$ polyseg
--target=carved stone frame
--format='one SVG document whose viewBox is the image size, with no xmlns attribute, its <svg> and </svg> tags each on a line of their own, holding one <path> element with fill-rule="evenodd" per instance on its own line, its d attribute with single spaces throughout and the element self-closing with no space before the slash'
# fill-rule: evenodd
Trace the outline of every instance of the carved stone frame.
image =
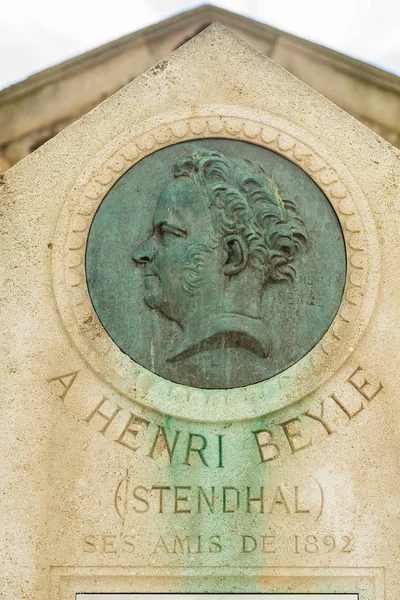
<svg viewBox="0 0 400 600">
<path fill-rule="evenodd" d="M 313 392 L 340 368 L 355 348 L 366 328 L 374 306 L 379 283 L 379 253 L 375 227 L 366 199 L 348 169 L 319 142 L 293 124 L 275 116 L 242 107 L 213 105 L 196 108 L 196 114 L 166 114 L 131 128 L 108 145 L 89 163 L 66 200 L 57 227 L 53 256 L 53 280 L 58 307 L 68 334 L 90 367 L 122 396 L 127 408 L 132 408 L 132 402 L 158 412 L 196 421 L 233 421 L 258 417 L 287 406 Z M 339 310 L 329 329 L 317 345 L 297 363 L 271 379 L 242 388 L 223 390 L 209 390 L 189 387 L 171 382 L 149 371 L 126 356 L 110 338 L 99 321 L 91 302 L 86 284 L 85 261 L 86 244 L 91 222 L 101 201 L 115 182 L 130 168 L 143 158 L 164 147 L 184 141 L 216 137 L 251 142 L 280 154 L 297 165 L 310 176 L 326 195 L 335 210 L 343 231 L 347 256 L 347 275 L 344 293 Z"/>
</svg>

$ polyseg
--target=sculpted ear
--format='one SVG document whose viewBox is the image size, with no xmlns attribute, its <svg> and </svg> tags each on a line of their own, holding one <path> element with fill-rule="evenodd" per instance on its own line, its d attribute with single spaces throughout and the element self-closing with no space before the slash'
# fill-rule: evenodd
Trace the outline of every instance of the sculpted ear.
<svg viewBox="0 0 400 600">
<path fill-rule="evenodd" d="M 234 275 L 238 273 L 246 266 L 248 259 L 248 249 L 243 239 L 237 235 L 229 235 L 224 237 L 223 243 L 226 256 L 225 265 L 222 272 L 226 275 Z"/>
</svg>

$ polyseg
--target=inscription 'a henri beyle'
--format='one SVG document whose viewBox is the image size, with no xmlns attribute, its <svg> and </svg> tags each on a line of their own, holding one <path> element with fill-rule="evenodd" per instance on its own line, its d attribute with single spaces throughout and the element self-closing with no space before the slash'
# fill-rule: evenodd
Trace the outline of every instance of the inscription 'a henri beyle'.
<svg viewBox="0 0 400 600">
<path fill-rule="evenodd" d="M 167 460 L 170 464 L 201 465 L 205 468 L 223 468 L 229 451 L 230 456 L 236 449 L 227 446 L 227 436 L 223 434 L 205 435 L 199 432 L 185 432 L 178 430 L 168 433 L 163 426 L 151 422 L 124 409 L 113 401 L 103 396 L 85 419 L 105 436 L 113 429 L 112 440 L 133 452 L 140 452 L 154 460 Z M 312 408 L 289 421 L 277 422 L 267 428 L 249 431 L 249 443 L 253 444 L 255 452 L 254 459 L 260 463 L 268 463 L 282 455 L 295 453 L 311 446 L 314 442 L 312 425 L 319 428 L 318 438 L 323 434 L 330 436 L 337 430 L 341 423 L 351 421 L 371 403 L 383 391 L 383 385 L 377 378 L 365 373 L 361 367 L 357 367 L 346 379 L 346 392 L 330 394 Z M 56 382 L 62 386 L 61 399 L 65 400 L 76 379 L 78 371 L 47 379 L 52 383 Z"/>
</svg>

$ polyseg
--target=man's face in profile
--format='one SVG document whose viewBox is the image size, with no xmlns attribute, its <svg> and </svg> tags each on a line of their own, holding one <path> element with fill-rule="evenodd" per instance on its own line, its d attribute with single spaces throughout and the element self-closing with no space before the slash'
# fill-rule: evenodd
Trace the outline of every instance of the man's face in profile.
<svg viewBox="0 0 400 600">
<path fill-rule="evenodd" d="M 198 306 L 197 300 L 202 288 L 209 288 L 210 282 L 215 281 L 219 270 L 218 261 L 217 239 L 211 220 L 211 210 L 207 207 L 205 199 L 199 192 L 195 184 L 187 178 L 178 178 L 164 189 L 160 196 L 153 220 L 154 234 L 134 252 L 133 257 L 135 261 L 145 265 L 144 274 L 144 300 L 149 307 L 158 309 L 171 319 L 181 324 L 188 320 Z"/>
<path fill-rule="evenodd" d="M 232 160 L 220 153 L 201 150 L 181 158 L 175 165 L 174 181 L 165 188 L 159 198 L 153 221 L 154 234 L 133 253 L 133 260 L 144 267 L 144 301 L 150 307 L 158 310 L 181 326 L 183 333 L 171 350 L 167 361 L 180 360 L 198 352 L 231 348 L 240 348 L 264 358 L 269 354 L 268 332 L 262 321 L 262 301 L 264 286 L 271 281 L 290 280 L 295 272 L 290 263 L 300 247 L 307 239 L 303 223 L 297 216 L 292 202 L 285 206 L 275 182 L 249 163 Z"/>
</svg>

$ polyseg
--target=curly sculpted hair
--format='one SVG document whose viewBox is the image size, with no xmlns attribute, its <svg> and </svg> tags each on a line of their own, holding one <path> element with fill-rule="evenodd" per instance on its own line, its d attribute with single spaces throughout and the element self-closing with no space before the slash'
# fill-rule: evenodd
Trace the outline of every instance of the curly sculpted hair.
<svg viewBox="0 0 400 600">
<path fill-rule="evenodd" d="M 199 148 L 177 160 L 174 173 L 175 178 L 188 177 L 200 188 L 200 193 L 204 194 L 211 209 L 214 228 L 221 236 L 234 234 L 241 236 L 248 248 L 249 262 L 253 267 L 263 272 L 264 282 L 289 280 L 294 278 L 296 271 L 291 263 L 295 257 L 308 243 L 308 235 L 304 224 L 293 201 L 283 199 L 273 178 L 268 177 L 262 167 L 247 160 L 232 159 L 219 152 L 203 148 Z"/>
</svg>

